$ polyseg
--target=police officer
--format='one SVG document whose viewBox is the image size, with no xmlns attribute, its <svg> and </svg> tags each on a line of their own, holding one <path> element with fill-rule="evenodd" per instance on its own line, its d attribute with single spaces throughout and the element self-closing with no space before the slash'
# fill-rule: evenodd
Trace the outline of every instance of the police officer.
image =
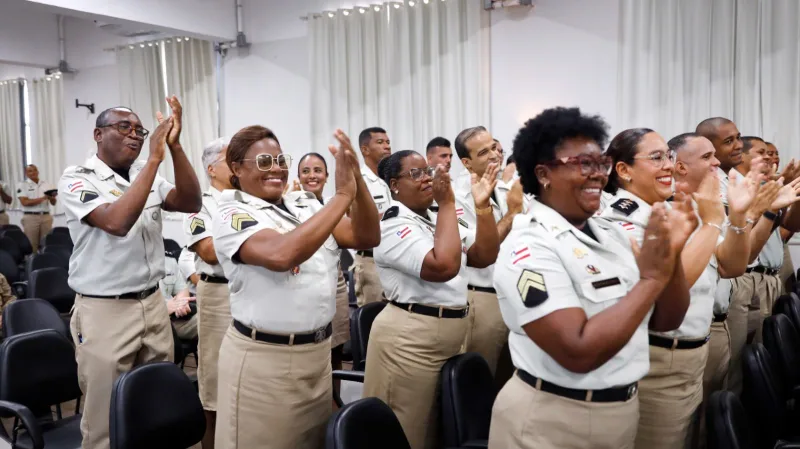
<svg viewBox="0 0 800 449">
<path fill-rule="evenodd" d="M 179 266 L 179 262 L 171 257 L 165 257 L 165 274 L 163 279 L 159 283 L 159 287 L 167 305 L 167 310 L 174 328 L 178 337 L 182 339 L 192 339 L 197 338 L 197 314 L 192 312 L 189 302 L 194 302 L 196 298 L 190 294 L 187 280 L 183 275 Z"/>
<path fill-rule="evenodd" d="M 379 214 L 383 214 L 389 207 L 391 202 L 391 195 L 388 187 L 378 174 L 378 165 L 380 161 L 391 154 L 391 145 L 389 137 L 384 129 L 377 127 L 371 127 L 362 131 L 359 136 L 359 145 L 365 164 L 360 168 L 361 174 L 369 190 L 376 205 Z M 384 296 L 373 258 L 372 248 L 357 251 L 354 261 L 355 292 L 358 305 L 361 306 L 367 303 L 381 300 Z"/>
<path fill-rule="evenodd" d="M 435 137 L 426 145 L 426 157 L 428 165 L 434 167 L 439 165 L 443 165 L 446 172 L 450 174 L 453 153 L 450 141 L 443 137 Z M 430 207 L 431 212 L 438 212 L 438 204 L 434 201 Z"/>
<path fill-rule="evenodd" d="M 6 204 L 11 204 L 12 200 L 12 197 L 6 193 L 7 186 L 5 182 L 0 182 L 0 225 L 5 225 L 9 224 L 9 218 L 5 210 L 6 208 Z"/>
<path fill-rule="evenodd" d="M 667 448 L 692 447 L 699 437 L 700 407 L 703 397 L 703 374 L 706 364 L 714 295 L 719 272 L 724 277 L 735 277 L 744 273 L 749 252 L 748 233 L 730 231 L 723 241 L 722 234 L 725 218 L 718 187 L 719 181 L 713 171 L 718 163 L 713 156 L 714 150 L 710 142 L 701 136 L 689 150 L 677 141 L 670 146 L 652 129 L 636 128 L 622 131 L 612 141 L 606 153 L 615 164 L 605 189 L 616 196 L 600 216 L 618 224 L 641 245 L 653 204 L 672 197 L 674 164 L 678 149 L 682 154 L 678 184 L 684 194 L 693 194 L 701 224 L 694 233 L 683 252 L 682 266 L 690 288 L 690 304 L 683 321 L 678 329 L 667 332 L 650 332 L 650 369 L 639 385 L 640 417 L 636 443 L 639 448 Z M 759 187 L 758 177 L 754 173 L 742 181 L 729 184 L 730 221 L 732 226 L 745 227 L 745 214 Z M 701 153 L 709 159 L 693 160 L 691 169 L 686 158 L 690 150 Z"/>
<path fill-rule="evenodd" d="M 50 213 L 50 205 L 56 205 L 56 188 L 50 184 L 40 180 L 38 168 L 32 164 L 26 167 L 26 179 L 18 189 L 17 193 L 23 212 L 22 224 L 24 232 L 31 244 L 34 252 L 36 252 L 41 241 L 52 229 L 52 217 Z"/>
<path fill-rule="evenodd" d="M 485 268 L 496 260 L 499 240 L 489 199 L 497 179 L 499 164 L 492 164 L 481 179 L 475 177 L 472 194 L 478 219 L 475 228 L 458 219 L 449 176 L 442 167 L 430 167 L 420 154 L 408 150 L 398 152 L 380 163 L 381 176 L 392 189 L 393 204 L 381 220 L 382 243 L 375 250 L 375 258 L 382 284 L 390 304 L 378 315 L 372 326 L 367 357 L 364 395 L 380 398 L 394 410 L 413 449 L 437 448 L 439 413 L 437 402 L 441 368 L 448 359 L 462 352 L 469 327 L 468 315 L 466 266 Z M 440 208 L 437 215 L 427 209 L 435 198 Z"/>
<path fill-rule="evenodd" d="M 161 123 L 150 138 L 150 153 L 146 163 L 135 163 L 148 134 L 137 115 L 127 108 L 113 108 L 102 112 L 97 118 L 94 138 L 98 148 L 97 154 L 79 166 L 67 167 L 59 183 L 59 193 L 65 204 L 67 223 L 75 247 L 70 261 L 69 285 L 77 293 L 70 329 L 76 348 L 79 382 L 85 397 L 81 426 L 84 449 L 109 448 L 109 413 L 111 389 L 116 378 L 136 365 L 152 361 L 164 361 L 173 359 L 173 345 L 167 309 L 158 285 L 165 272 L 165 253 L 162 234 L 162 210 L 193 213 L 201 208 L 201 194 L 197 178 L 179 142 L 181 127 L 181 106 L 175 96 L 168 99 L 174 115 L 166 120 L 158 114 Z M 170 147 L 176 182 L 175 187 L 156 174 L 165 154 L 165 145 Z"/>
<path fill-rule="evenodd" d="M 223 269 L 218 261 L 212 236 L 212 219 L 216 214 L 219 199 L 222 191 L 232 188 L 230 181 L 231 174 L 226 162 L 226 152 L 229 139 L 224 137 L 213 141 L 204 148 L 202 159 L 211 186 L 202 195 L 203 206 L 199 212 L 185 217 L 183 223 L 184 232 L 187 238 L 187 249 L 194 255 L 195 271 L 199 277 L 197 285 L 198 337 L 198 381 L 199 393 L 206 417 L 206 432 L 203 439 L 203 445 L 205 449 L 213 448 L 216 422 L 218 365 L 219 349 L 225 333 L 231 321 L 228 282 Z"/>
<path fill-rule="evenodd" d="M 252 126 L 240 130 L 231 140 L 226 157 L 235 189 L 223 192 L 213 224 L 214 243 L 218 258 L 229 280 L 232 322 L 220 347 L 216 435 L 215 446 L 221 449 L 246 448 L 314 449 L 323 447 L 326 425 L 332 408 L 330 352 L 331 320 L 334 316 L 339 248 L 376 247 L 380 238 L 377 208 L 364 181 L 358 172 L 358 163 L 347 136 L 339 129 L 335 135 L 341 144 L 336 153 L 336 195 L 324 206 L 310 193 L 298 192 L 283 196 L 292 158 L 282 152 L 276 136 L 263 126 Z"/>
<path fill-rule="evenodd" d="M 638 258 L 634 256 L 628 237 L 619 225 L 594 217 L 612 165 L 611 158 L 602 154 L 607 125 L 598 117 L 583 116 L 577 108 L 550 108 L 526 123 L 515 140 L 514 154 L 525 192 L 537 196 L 528 214 L 515 217 L 510 234 L 502 244 L 493 275 L 503 317 L 511 330 L 509 344 L 517 373 L 503 388 L 494 402 L 489 440 L 489 448 L 519 449 L 582 448 L 633 448 L 638 422 L 637 382 L 649 372 L 648 329 L 666 331 L 679 327 L 689 304 L 689 293 L 679 260 L 683 246 L 697 222 L 685 206 L 668 211 L 661 203 L 654 205 Z"/>
<path fill-rule="evenodd" d="M 493 266 L 480 269 L 467 267 L 468 289 L 468 302 L 470 310 L 470 331 L 468 336 L 467 351 L 480 353 L 486 360 L 493 374 L 496 372 L 500 354 L 507 340 L 508 330 L 500 313 L 496 292 L 493 286 Z M 502 161 L 496 142 L 484 127 L 480 126 L 462 130 L 455 139 L 456 153 L 469 174 L 456 180 L 454 187 L 457 207 L 456 215 L 472 229 L 477 225 L 477 216 L 472 191 L 471 175 L 481 179 L 491 165 L 499 167 Z M 498 190 L 496 185 L 490 196 L 491 213 L 496 224 L 499 237 L 501 241 L 508 235 L 514 217 L 523 211 L 523 198 L 521 184 L 516 183 L 516 188 L 511 190 L 512 194 L 502 196 L 508 203 L 501 208 L 498 202 Z M 506 370 L 506 376 L 510 375 L 510 370 Z"/>
</svg>

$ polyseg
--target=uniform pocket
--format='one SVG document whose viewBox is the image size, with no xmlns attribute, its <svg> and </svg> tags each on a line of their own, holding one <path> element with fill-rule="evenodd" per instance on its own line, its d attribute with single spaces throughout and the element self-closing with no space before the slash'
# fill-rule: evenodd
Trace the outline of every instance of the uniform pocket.
<svg viewBox="0 0 800 449">
<path fill-rule="evenodd" d="M 580 283 L 581 299 L 588 317 L 592 316 L 615 304 L 621 298 L 627 293 L 627 289 L 624 283 L 615 278 L 595 281 L 588 280 Z"/>
</svg>

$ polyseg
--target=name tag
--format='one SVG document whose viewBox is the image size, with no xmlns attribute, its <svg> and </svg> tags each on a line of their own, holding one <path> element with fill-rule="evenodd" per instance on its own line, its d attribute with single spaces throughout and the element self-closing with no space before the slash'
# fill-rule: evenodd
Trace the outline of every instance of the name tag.
<svg viewBox="0 0 800 449">
<path fill-rule="evenodd" d="M 621 280 L 617 277 L 608 279 L 592 282 L 592 286 L 596 289 L 608 288 L 614 286 L 621 285 Z"/>
<path fill-rule="evenodd" d="M 373 199 L 376 200 L 383 200 L 384 198 L 384 196 L 383 195 L 379 195 L 377 196 L 373 196 Z"/>
</svg>

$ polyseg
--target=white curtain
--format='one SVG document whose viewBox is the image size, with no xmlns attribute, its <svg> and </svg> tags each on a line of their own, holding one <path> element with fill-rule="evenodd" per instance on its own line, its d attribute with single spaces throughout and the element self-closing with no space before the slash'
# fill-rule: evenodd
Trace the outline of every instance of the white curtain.
<svg viewBox="0 0 800 449">
<path fill-rule="evenodd" d="M 701 120 L 715 116 L 722 116 L 734 120 L 743 135 L 757 135 L 774 142 L 781 152 L 781 159 L 800 158 L 800 128 L 796 125 L 800 112 L 800 4 L 795 0 L 621 0 L 621 30 L 619 68 L 619 129 L 643 126 L 655 129 L 667 139 L 683 132 L 692 131 Z"/>
<path fill-rule="evenodd" d="M 44 78 L 36 79 L 28 83 L 31 124 L 31 136 L 32 162 L 38 167 L 41 180 L 56 186 L 65 168 L 64 159 L 65 150 L 64 141 L 65 137 L 62 77 L 49 76 Z M 56 214 L 62 213 L 62 202 L 57 202 L 55 209 Z"/>
<path fill-rule="evenodd" d="M 165 55 L 168 90 L 170 95 L 177 95 L 183 106 L 183 126 L 181 136 L 181 143 L 191 163 L 196 170 L 198 178 L 203 189 L 207 188 L 208 182 L 202 162 L 202 152 L 206 144 L 218 137 L 218 133 L 215 56 L 212 43 L 202 40 L 181 38 L 172 40 L 165 45 Z M 171 159 L 169 155 L 162 166 L 169 171 L 168 179 L 172 180 L 173 174 Z"/>
<path fill-rule="evenodd" d="M 333 141 L 332 132 L 340 127 L 355 140 L 362 129 L 371 126 L 379 126 L 387 129 L 394 150 L 411 149 L 424 153 L 425 146 L 432 137 L 443 136 L 451 140 L 464 128 L 479 125 L 490 126 L 489 103 L 488 13 L 483 10 L 479 0 L 441 2 L 384 3 L 351 9 L 327 12 L 309 18 L 312 148 L 307 150 L 327 154 L 327 146 Z M 459 162 L 454 162 L 454 171 L 463 170 Z"/>
<path fill-rule="evenodd" d="M 13 206 L 17 205 L 16 194 L 17 187 L 24 179 L 23 154 L 22 144 L 20 91 L 21 87 L 19 80 L 8 80 L 0 82 L 0 179 L 6 186 L 5 191 L 14 198 Z"/>
</svg>

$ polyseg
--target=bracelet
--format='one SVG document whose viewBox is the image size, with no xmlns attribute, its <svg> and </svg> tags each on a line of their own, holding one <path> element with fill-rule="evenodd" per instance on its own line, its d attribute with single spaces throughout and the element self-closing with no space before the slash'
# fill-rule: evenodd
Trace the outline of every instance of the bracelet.
<svg viewBox="0 0 800 449">
<path fill-rule="evenodd" d="M 730 229 L 735 232 L 735 233 L 740 235 L 745 233 L 746 232 L 747 224 L 744 225 L 746 226 L 740 227 L 735 226 L 728 221 L 727 226 Z"/>
<path fill-rule="evenodd" d="M 714 223 L 705 223 L 705 224 L 710 226 L 718 230 L 719 230 L 720 234 L 724 233 L 723 232 L 723 228 L 719 225 Z"/>
<path fill-rule="evenodd" d="M 492 206 L 491 205 L 484 208 L 479 208 L 481 209 L 476 208 L 476 215 L 479 216 L 491 214 L 493 210 Z"/>
<path fill-rule="evenodd" d="M 755 225 L 755 221 L 752 219 L 747 218 L 745 226 L 750 225 L 754 226 Z"/>
</svg>

